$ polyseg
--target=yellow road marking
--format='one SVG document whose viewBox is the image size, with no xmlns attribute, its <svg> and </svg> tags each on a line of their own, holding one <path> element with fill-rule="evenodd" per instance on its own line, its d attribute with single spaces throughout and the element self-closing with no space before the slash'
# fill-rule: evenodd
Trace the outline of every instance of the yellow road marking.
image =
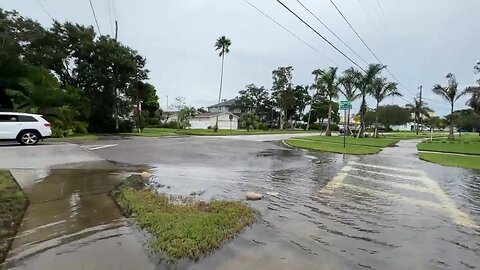
<svg viewBox="0 0 480 270">
<path fill-rule="evenodd" d="M 477 228 L 479 227 L 476 223 L 470 216 L 469 214 L 459 209 L 456 204 L 443 190 L 438 183 L 430 178 L 423 171 L 423 177 L 419 177 L 419 181 L 423 182 L 431 191 L 435 195 L 442 205 L 446 209 L 457 224 L 467 227 Z"/>
<path fill-rule="evenodd" d="M 320 190 L 321 193 L 330 193 L 334 192 L 337 188 L 341 187 L 345 179 L 348 175 L 348 172 L 352 169 L 350 166 L 346 166 L 342 168 L 342 173 L 337 174 L 329 183 Z"/>
</svg>

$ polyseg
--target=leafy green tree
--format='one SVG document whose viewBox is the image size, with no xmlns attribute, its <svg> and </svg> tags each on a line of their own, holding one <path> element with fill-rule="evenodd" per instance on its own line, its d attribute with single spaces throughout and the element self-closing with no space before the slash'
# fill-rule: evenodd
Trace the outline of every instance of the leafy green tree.
<svg viewBox="0 0 480 270">
<path fill-rule="evenodd" d="M 361 94 L 357 93 L 360 75 L 353 67 L 348 69 L 343 72 L 343 76 L 339 78 L 340 86 L 339 90 L 346 99 L 348 101 L 352 102 L 359 98 Z M 347 116 L 347 134 L 351 134 L 350 127 L 350 121 L 351 109 L 348 109 Z"/>
<path fill-rule="evenodd" d="M 449 103 L 452 115 L 454 111 L 454 105 L 457 100 L 468 92 L 464 91 L 458 91 L 458 84 L 455 77 L 452 73 L 448 73 L 446 77 L 448 81 L 448 86 L 442 86 L 438 84 L 434 86 L 432 91 L 436 94 L 440 96 Z M 448 140 L 454 140 L 454 120 L 452 119 L 450 126 Z"/>
<path fill-rule="evenodd" d="M 395 83 L 389 82 L 384 78 L 383 78 L 378 77 L 373 80 L 372 84 L 372 88 L 371 95 L 375 98 L 376 102 L 376 111 L 375 128 L 374 135 L 377 139 L 379 137 L 378 128 L 379 107 L 380 103 L 388 97 L 393 96 L 402 96 L 402 95 L 399 91 L 398 93 L 397 84 Z"/>
<path fill-rule="evenodd" d="M 360 117 L 360 129 L 357 137 L 364 137 L 365 125 L 365 116 L 367 109 L 366 97 L 371 93 L 372 89 L 372 84 L 375 79 L 380 75 L 385 66 L 378 64 L 370 64 L 367 69 L 365 74 L 358 72 L 359 76 L 357 88 L 359 89 L 362 99 L 359 113 Z"/>
<path fill-rule="evenodd" d="M 322 96 L 326 97 L 329 103 L 328 111 L 327 124 L 327 128 L 325 134 L 327 136 L 331 136 L 332 112 L 332 107 L 331 105 L 333 100 L 338 98 L 339 86 L 339 80 L 337 76 L 337 72 L 338 68 L 334 67 L 330 67 L 328 70 L 324 70 L 318 69 L 312 72 L 315 77 L 313 86 L 320 94 Z"/>
<path fill-rule="evenodd" d="M 433 111 L 433 110 L 429 108 L 427 103 L 416 98 L 415 98 L 413 103 L 409 104 L 406 105 L 406 107 L 413 115 L 414 113 L 414 118 L 416 134 L 418 135 L 419 134 L 420 126 L 419 128 L 420 119 L 424 117 L 428 118 Z"/>
<path fill-rule="evenodd" d="M 244 90 L 239 91 L 239 97 L 237 97 L 234 107 L 240 109 L 242 113 L 246 113 L 250 112 L 254 114 L 261 119 L 265 120 L 268 113 L 267 106 L 271 103 L 269 99 L 268 92 L 263 86 L 259 87 L 258 88 L 255 84 L 251 84 L 246 86 Z"/>
<path fill-rule="evenodd" d="M 249 131 L 254 128 L 259 121 L 258 117 L 255 114 L 251 113 L 243 113 L 240 117 L 239 121 L 244 125 L 247 130 L 248 131 Z"/>
<path fill-rule="evenodd" d="M 218 103 L 222 102 L 221 101 L 221 96 L 223 83 L 224 65 L 225 55 L 229 53 L 230 49 L 229 48 L 232 44 L 231 40 L 226 37 L 227 36 L 222 36 L 217 39 L 215 45 L 215 49 L 216 51 L 220 51 L 219 54 L 222 60 L 221 69 L 220 87 L 219 94 Z M 217 114 L 216 119 L 216 123 L 214 129 L 215 132 L 219 131 L 218 130 L 218 115 L 220 114 Z"/>
<path fill-rule="evenodd" d="M 280 110 L 280 117 L 279 121 L 280 129 L 283 130 L 287 112 L 293 108 L 295 104 L 295 98 L 293 94 L 292 88 L 292 73 L 293 69 L 290 65 L 289 67 L 280 67 L 272 72 L 273 83 L 272 92 L 272 97 L 275 101 Z"/>
<path fill-rule="evenodd" d="M 379 106 L 375 111 L 375 119 L 378 115 L 378 123 L 382 124 L 384 127 L 389 128 L 394 125 L 402 125 L 407 123 L 411 121 L 411 114 L 409 109 L 401 107 L 397 105 L 386 105 L 384 106 Z"/>
<path fill-rule="evenodd" d="M 480 114 L 480 87 L 469 87 L 465 90 L 467 94 L 471 94 L 471 97 L 468 99 L 466 104 L 473 109 L 475 113 Z"/>
<path fill-rule="evenodd" d="M 426 122 L 429 126 L 430 124 L 430 128 L 433 129 L 437 128 L 442 128 L 442 125 L 444 122 L 442 118 L 436 116 L 432 116 L 428 118 L 427 117 Z"/>
</svg>

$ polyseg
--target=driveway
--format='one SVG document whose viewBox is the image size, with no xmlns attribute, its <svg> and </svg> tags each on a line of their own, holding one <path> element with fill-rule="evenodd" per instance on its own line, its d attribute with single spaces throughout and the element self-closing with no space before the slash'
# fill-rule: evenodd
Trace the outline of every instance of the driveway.
<svg viewBox="0 0 480 270">
<path fill-rule="evenodd" d="M 119 174 L 146 166 L 152 172 L 161 192 L 195 196 L 200 199 L 220 198 L 243 200 L 246 191 L 260 192 L 266 195 L 262 201 L 250 203 L 259 213 L 258 222 L 220 250 L 194 264 L 182 261 L 177 269 L 319 269 L 386 269 L 473 269 L 480 264 L 480 172 L 440 166 L 420 161 L 416 156 L 415 142 L 401 142 L 398 147 L 388 148 L 374 156 L 349 156 L 289 149 L 275 141 L 275 137 L 246 136 L 236 139 L 232 137 L 138 138 L 107 140 L 75 146 L 86 155 L 92 155 L 124 166 L 114 171 L 102 170 L 105 174 L 94 177 L 85 177 L 86 183 L 72 188 L 62 212 L 76 212 L 75 205 L 103 205 L 113 211 L 103 219 L 87 211 L 73 219 L 68 228 L 80 223 L 85 225 L 80 232 L 101 226 L 117 226 L 128 231 L 103 235 L 94 234 L 94 241 L 74 230 L 64 232 L 64 242 L 55 240 L 58 246 L 35 252 L 30 256 L 19 257 L 12 261 L 17 268 L 33 269 L 34 265 L 52 266 L 53 254 L 58 254 L 59 262 L 78 261 L 92 261 L 83 268 L 79 263 L 71 264 L 68 269 L 90 269 L 97 263 L 107 269 L 127 269 L 133 260 L 141 269 L 152 269 L 158 265 L 141 252 L 142 238 L 118 216 L 108 202 L 84 200 L 85 196 L 71 196 L 96 184 L 99 191 L 110 181 L 115 182 Z M 109 251 L 102 249 L 102 243 L 114 250 L 114 241 L 119 241 L 123 250 L 109 266 L 103 258 L 108 258 Z M 72 177 L 70 171 L 63 171 L 68 175 L 44 177 L 44 184 L 56 188 L 58 179 L 75 179 L 79 181 L 82 177 Z M 20 250 L 38 245 L 39 240 L 18 245 Z M 55 216 L 59 214 L 45 212 L 40 216 Z M 86 251 L 91 244 L 94 248 L 92 253 Z M 34 184 L 37 190 L 44 189 L 38 184 Z M 51 227 L 54 233 L 62 229 Z M 120 239 L 127 236 L 129 241 Z M 61 217 L 54 223 L 65 219 Z"/>
</svg>

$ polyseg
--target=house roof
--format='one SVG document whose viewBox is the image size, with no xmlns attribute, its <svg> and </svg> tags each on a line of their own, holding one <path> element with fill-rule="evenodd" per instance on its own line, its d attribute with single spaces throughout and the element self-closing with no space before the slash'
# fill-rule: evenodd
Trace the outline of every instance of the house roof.
<svg viewBox="0 0 480 270">
<path fill-rule="evenodd" d="M 214 117 L 218 114 L 216 113 L 207 112 L 205 113 L 201 113 L 194 116 L 193 119 L 205 118 L 209 118 Z M 232 115 L 233 115 L 234 118 L 240 118 L 234 114 L 227 112 L 223 112 L 218 115 L 221 115 L 225 114 Z"/>
<path fill-rule="evenodd" d="M 227 100 L 217 104 L 209 106 L 210 107 L 206 107 L 209 108 L 216 107 L 231 106 L 235 103 L 236 99 L 237 98 L 232 98 L 234 99 Z"/>
</svg>

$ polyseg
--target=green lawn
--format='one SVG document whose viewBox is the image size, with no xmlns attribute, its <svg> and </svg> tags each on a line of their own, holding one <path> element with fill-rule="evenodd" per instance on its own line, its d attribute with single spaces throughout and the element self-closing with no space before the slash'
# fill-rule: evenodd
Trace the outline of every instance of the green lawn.
<svg viewBox="0 0 480 270">
<path fill-rule="evenodd" d="M 347 145 L 347 147 L 343 149 L 343 143 L 330 142 L 318 140 L 291 139 L 286 141 L 287 144 L 291 146 L 306 149 L 318 151 L 330 152 L 337 153 L 342 153 L 356 155 L 362 155 L 373 154 L 377 153 L 382 150 L 382 147 L 379 147 L 360 145 L 355 144 L 351 145 Z"/>
<path fill-rule="evenodd" d="M 250 207 L 240 202 L 220 201 L 201 202 L 188 198 L 173 198 L 166 195 L 158 194 L 144 186 L 138 176 L 133 176 L 111 193 L 113 197 L 126 216 L 132 217 L 139 226 L 149 232 L 153 238 L 150 242 L 152 250 L 162 258 L 170 262 L 179 259 L 185 258 L 196 260 L 210 252 L 219 248 L 227 240 L 232 238 L 255 220 L 255 213 Z"/>
<path fill-rule="evenodd" d="M 125 133 L 122 135 L 153 137 L 169 136 L 180 135 L 208 136 L 217 136 L 240 135 L 250 135 L 273 134 L 277 134 L 300 133 L 304 133 L 307 131 L 289 130 L 267 130 L 269 131 L 261 130 L 253 130 L 249 131 L 243 130 L 228 130 L 222 129 L 215 132 L 211 129 L 187 129 L 181 130 L 162 128 L 145 128 L 142 133 Z M 318 131 L 308 131 L 311 132 L 320 132 Z"/>
<path fill-rule="evenodd" d="M 446 143 L 436 142 L 431 143 L 429 142 L 424 142 L 417 145 L 418 150 L 423 151 L 445 152 L 446 153 L 456 153 L 465 154 L 480 155 L 480 143 L 464 143 L 460 142 L 456 143 L 444 142 Z"/>
<path fill-rule="evenodd" d="M 13 240 L 13 237 L 16 233 L 18 226 L 19 226 L 28 202 L 26 197 L 22 191 L 8 171 L 0 171 L 0 263 L 2 263 L 5 258 Z"/>
<path fill-rule="evenodd" d="M 426 153 L 419 153 L 420 159 L 431 162 L 447 166 L 459 167 L 472 169 L 476 169 L 480 170 L 480 156 L 460 156 L 444 154 Z"/>
<path fill-rule="evenodd" d="M 458 133 L 455 133 L 454 140 L 450 142 L 455 143 L 466 143 L 464 142 L 473 143 L 480 143 L 480 137 L 478 133 L 462 133 L 461 137 L 460 135 L 459 137 Z M 440 142 L 447 141 L 448 134 L 443 138 L 434 138 L 433 141 L 436 142 Z"/>
<path fill-rule="evenodd" d="M 377 147 L 382 147 L 393 146 L 400 140 L 396 139 L 372 138 L 355 138 L 347 135 L 346 140 L 347 145 L 370 146 Z M 313 136 L 301 138 L 302 140 L 306 140 L 326 142 L 342 144 L 343 147 L 344 136 Z"/>
</svg>

